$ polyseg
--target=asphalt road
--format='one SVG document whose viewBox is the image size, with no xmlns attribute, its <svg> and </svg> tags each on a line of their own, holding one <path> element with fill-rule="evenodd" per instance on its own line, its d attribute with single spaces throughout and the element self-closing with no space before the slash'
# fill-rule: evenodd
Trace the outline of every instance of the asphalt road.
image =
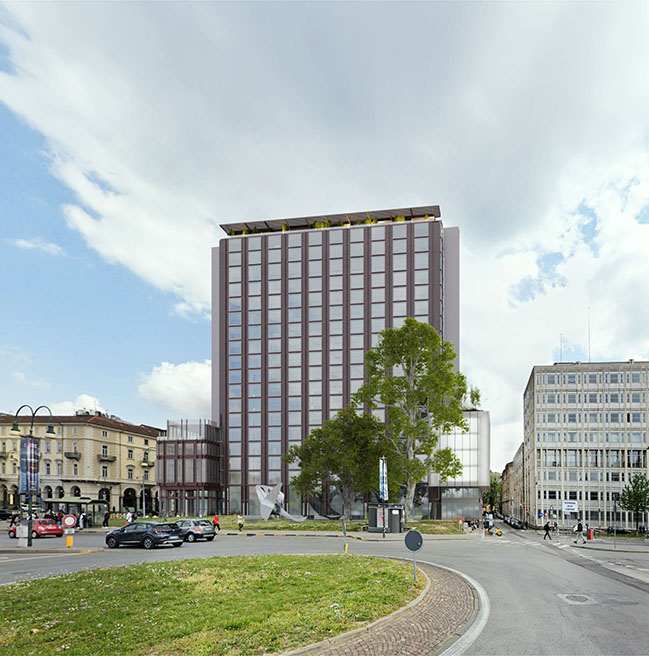
<svg viewBox="0 0 649 656">
<path fill-rule="evenodd" d="M 468 537 L 438 539 L 424 537 L 424 547 L 417 555 L 417 559 L 459 570 L 477 581 L 487 593 L 489 620 L 480 636 L 464 653 L 473 655 L 492 654 L 565 654 L 578 655 L 647 654 L 647 605 L 649 601 L 649 552 L 629 554 L 579 549 L 567 538 L 544 543 L 539 533 L 515 531 L 503 525 L 503 537 L 483 537 L 476 533 Z M 345 541 L 339 538 L 321 537 L 219 536 L 211 543 L 186 544 L 180 549 L 165 548 L 149 551 L 127 548 L 82 554 L 24 554 L 2 553 L 2 549 L 16 544 L 3 533 L 0 537 L 0 584 L 84 569 L 162 560 L 231 555 L 282 553 L 343 553 Z M 411 557 L 401 538 L 369 541 L 349 540 L 349 553 Z M 104 546 L 104 534 L 75 535 L 75 547 L 91 548 Z"/>
</svg>

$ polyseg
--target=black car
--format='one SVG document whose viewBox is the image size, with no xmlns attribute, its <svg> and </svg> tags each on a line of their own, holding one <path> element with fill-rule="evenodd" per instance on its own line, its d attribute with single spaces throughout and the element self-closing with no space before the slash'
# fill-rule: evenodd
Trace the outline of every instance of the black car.
<svg viewBox="0 0 649 656">
<path fill-rule="evenodd" d="M 509 524 L 512 528 L 517 529 L 523 529 L 523 525 L 522 521 L 516 518 L 512 517 L 511 516 Z"/>
<path fill-rule="evenodd" d="M 606 530 L 608 535 L 613 535 L 614 533 L 619 534 L 635 534 L 635 530 L 619 526 L 609 526 Z"/>
<path fill-rule="evenodd" d="M 183 544 L 184 538 L 181 530 L 175 523 L 157 522 L 134 522 L 112 531 L 105 536 L 106 543 L 109 548 L 115 548 L 122 545 L 131 546 L 142 546 L 146 549 L 150 549 L 156 546 L 172 544 L 175 547 L 179 547 Z"/>
<path fill-rule="evenodd" d="M 0 508 L 0 521 L 5 520 L 9 520 L 11 517 L 13 513 L 14 512 L 4 508 Z"/>
</svg>

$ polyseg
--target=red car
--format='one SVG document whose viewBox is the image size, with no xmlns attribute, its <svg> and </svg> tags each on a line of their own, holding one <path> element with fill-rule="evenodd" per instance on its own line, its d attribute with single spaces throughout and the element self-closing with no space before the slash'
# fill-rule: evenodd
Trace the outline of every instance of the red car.
<svg viewBox="0 0 649 656">
<path fill-rule="evenodd" d="M 32 519 L 32 538 L 52 536 L 57 537 L 63 537 L 63 530 L 53 519 Z M 8 529 L 9 538 L 15 538 L 17 537 L 16 533 L 17 527 L 13 526 Z M 24 520 L 19 524 L 23 526 L 28 526 L 28 520 Z"/>
</svg>

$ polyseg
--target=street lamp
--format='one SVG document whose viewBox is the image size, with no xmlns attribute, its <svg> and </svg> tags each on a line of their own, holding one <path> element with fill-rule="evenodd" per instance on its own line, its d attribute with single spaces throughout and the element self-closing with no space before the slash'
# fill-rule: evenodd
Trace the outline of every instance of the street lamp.
<svg viewBox="0 0 649 656">
<path fill-rule="evenodd" d="M 37 441 L 33 436 L 34 419 L 39 410 L 46 409 L 52 418 L 52 413 L 48 406 L 42 405 L 34 410 L 29 404 L 24 404 L 17 410 L 10 434 L 21 437 L 20 482 L 20 493 L 24 493 L 28 500 L 28 547 L 32 547 L 32 511 L 33 495 L 38 493 L 38 473 L 40 454 Z M 22 436 L 17 419 L 22 408 L 28 408 L 31 413 L 31 422 L 28 436 Z M 46 436 L 51 437 L 56 437 L 52 421 L 47 425 Z"/>
</svg>

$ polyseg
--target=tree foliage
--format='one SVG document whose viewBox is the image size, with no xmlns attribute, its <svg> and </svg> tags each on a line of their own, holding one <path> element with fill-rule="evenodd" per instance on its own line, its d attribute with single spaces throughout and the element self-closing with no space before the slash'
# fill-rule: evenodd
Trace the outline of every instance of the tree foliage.
<svg viewBox="0 0 649 656">
<path fill-rule="evenodd" d="M 376 347 L 367 352 L 365 357 L 367 381 L 354 396 L 354 403 L 366 403 L 371 409 L 380 404 L 385 405 L 387 437 L 400 466 L 402 481 L 406 489 L 406 517 L 412 516 L 415 486 L 431 470 L 439 472 L 441 482 L 459 476 L 462 470 L 460 462 L 450 449 L 436 450 L 440 435 L 450 433 L 453 427 L 469 430 L 462 413 L 467 394 L 467 384 L 464 375 L 454 370 L 455 350 L 450 342 L 442 340 L 434 327 L 408 317 L 400 328 L 388 328 L 381 332 Z M 479 404 L 479 392 L 475 389 L 470 396 Z"/>
<path fill-rule="evenodd" d="M 294 445 L 283 458 L 285 462 L 298 462 L 301 469 L 300 473 L 291 479 L 291 485 L 304 496 L 324 489 L 329 486 L 337 486 L 340 490 L 343 506 L 343 517 L 349 518 L 355 493 L 366 493 L 378 491 L 379 483 L 379 460 L 387 449 L 384 424 L 369 413 L 358 414 L 354 406 L 348 406 L 324 423 L 322 427 L 313 429 L 301 445 Z M 395 470 L 388 459 L 388 476 L 393 478 Z"/>
<path fill-rule="evenodd" d="M 491 471 L 490 474 L 490 486 L 488 491 L 484 493 L 482 498 L 484 507 L 491 506 L 490 510 L 500 510 L 502 502 L 502 478 L 500 473 Z"/>
<path fill-rule="evenodd" d="M 619 507 L 634 514 L 637 532 L 640 515 L 649 509 L 649 481 L 646 476 L 637 473 L 624 488 L 620 494 L 618 502 Z"/>
</svg>

